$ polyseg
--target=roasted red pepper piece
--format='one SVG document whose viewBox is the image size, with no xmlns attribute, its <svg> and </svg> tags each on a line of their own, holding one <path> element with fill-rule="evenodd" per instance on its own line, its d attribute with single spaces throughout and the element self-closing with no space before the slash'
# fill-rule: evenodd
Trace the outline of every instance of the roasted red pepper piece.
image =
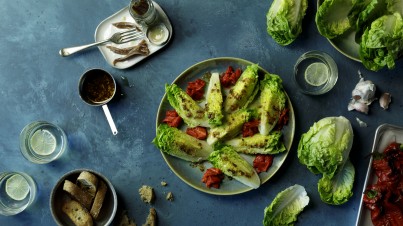
<svg viewBox="0 0 403 226">
<path fill-rule="evenodd" d="M 257 154 L 253 162 L 253 166 L 255 169 L 257 173 L 263 172 L 267 172 L 267 171 L 271 166 L 273 162 L 274 157 L 273 155 L 265 154 Z"/>
<path fill-rule="evenodd" d="M 205 127 L 197 126 L 198 127 L 191 128 L 187 128 L 186 133 L 200 140 L 205 140 L 207 137 L 207 129 Z"/>
<path fill-rule="evenodd" d="M 242 130 L 242 136 L 245 137 L 253 136 L 255 134 L 259 132 L 258 129 L 258 128 L 260 121 L 256 119 L 249 122 L 244 123 Z"/>
<path fill-rule="evenodd" d="M 211 168 L 207 169 L 203 176 L 202 180 L 203 184 L 204 182 L 208 188 L 209 188 L 213 187 L 218 189 L 219 188 L 221 183 L 224 178 L 224 175 L 220 169 L 216 168 Z"/>
<path fill-rule="evenodd" d="M 276 130 L 281 130 L 286 124 L 287 126 L 287 124 L 289 120 L 289 109 L 287 108 L 285 108 L 281 113 L 278 121 L 276 125 L 275 131 Z"/>
<path fill-rule="evenodd" d="M 205 81 L 201 79 L 197 79 L 196 81 L 192 82 L 188 82 L 188 87 L 187 85 L 186 93 L 195 100 L 199 100 L 203 99 L 204 93 L 204 88 L 206 84 L 206 82 Z"/>
<path fill-rule="evenodd" d="M 225 72 L 220 76 L 220 81 L 223 87 L 228 88 L 234 85 L 236 85 L 235 84 L 241 75 L 242 74 L 242 70 L 238 68 L 234 72 L 233 67 L 229 66 Z"/>
<path fill-rule="evenodd" d="M 166 110 L 166 115 L 162 122 L 166 123 L 167 124 L 172 127 L 179 127 L 182 121 L 182 119 L 177 113 L 175 110 L 168 110 L 167 112 Z"/>
</svg>

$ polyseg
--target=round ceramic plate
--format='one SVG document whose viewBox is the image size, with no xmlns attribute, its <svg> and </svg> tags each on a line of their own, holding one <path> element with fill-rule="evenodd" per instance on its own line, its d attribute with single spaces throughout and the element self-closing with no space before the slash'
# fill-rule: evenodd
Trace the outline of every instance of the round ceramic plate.
<svg viewBox="0 0 403 226">
<path fill-rule="evenodd" d="M 191 163 L 169 155 L 161 151 L 163 157 L 168 165 L 175 174 L 187 184 L 196 189 L 206 193 L 218 195 L 231 195 L 246 192 L 253 189 L 233 179 L 225 178 L 219 189 L 211 188 L 207 188 L 205 184 L 201 181 L 203 174 L 203 170 L 212 167 L 211 163 L 208 162 L 202 163 L 203 165 L 195 165 Z M 232 66 L 234 69 L 241 68 L 243 72 L 248 65 L 254 64 L 253 63 L 242 59 L 234 58 L 213 58 L 196 64 L 187 69 L 176 78 L 173 82 L 185 90 L 188 83 L 202 77 L 207 72 L 217 72 L 224 73 L 228 66 Z M 259 175 L 262 184 L 269 180 L 279 169 L 284 162 L 290 150 L 294 135 L 295 125 L 295 120 L 294 111 L 289 97 L 287 96 L 288 100 L 289 116 L 289 121 L 282 131 L 284 135 L 283 140 L 287 150 L 280 154 L 275 155 L 273 164 L 267 172 L 260 173 Z M 172 109 L 167 99 L 166 95 L 164 95 L 161 102 L 158 110 L 156 122 L 157 127 L 165 117 L 165 111 Z M 242 155 L 246 160 L 252 164 L 254 157 L 253 155 Z M 267 71 L 260 67 L 259 68 L 259 77 L 262 77 Z"/>
<path fill-rule="evenodd" d="M 361 62 L 359 54 L 359 44 L 355 42 L 355 36 L 356 32 L 351 29 L 347 31 L 344 34 L 333 39 L 328 39 L 328 40 L 333 47 L 341 53 L 347 57 L 358 62 Z M 317 3 L 317 8 L 319 8 L 320 4 L 324 1 L 322 0 L 318 0 Z"/>
</svg>

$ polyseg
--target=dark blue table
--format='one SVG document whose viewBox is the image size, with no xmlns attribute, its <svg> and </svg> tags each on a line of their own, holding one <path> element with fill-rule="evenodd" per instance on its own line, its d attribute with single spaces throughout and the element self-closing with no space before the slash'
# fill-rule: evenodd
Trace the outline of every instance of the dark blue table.
<svg viewBox="0 0 403 226">
<path fill-rule="evenodd" d="M 0 150 L 1 154 L 0 171 L 23 171 L 29 173 L 37 182 L 39 190 L 37 201 L 27 211 L 12 217 L 0 217 L 0 225 L 54 225 L 49 206 L 49 196 L 52 188 L 59 177 L 68 171 L 79 168 L 89 168 L 100 172 L 109 178 L 116 188 L 119 198 L 119 206 L 128 210 L 129 215 L 140 225 L 144 222 L 150 206 L 141 201 L 137 191 L 141 185 L 146 184 L 155 187 L 157 199 L 154 205 L 157 211 L 160 225 L 262 225 L 263 211 L 277 193 L 294 184 L 304 185 L 311 199 L 309 206 L 299 216 L 297 225 L 353 225 L 356 219 L 369 158 L 365 158 L 371 150 L 373 138 L 377 127 L 384 123 L 403 125 L 402 117 L 403 105 L 401 86 L 403 82 L 403 61 L 398 62 L 396 69 L 390 71 L 370 72 L 359 63 L 347 58 L 333 48 L 325 38 L 318 34 L 314 20 L 317 4 L 311 0 L 303 24 L 303 32 L 293 44 L 287 47 L 278 46 L 266 32 L 266 13 L 272 1 L 174 1 L 162 0 L 157 2 L 169 16 L 174 29 L 174 35 L 171 41 L 163 50 L 132 67 L 124 70 L 119 70 L 109 66 L 97 48 L 64 59 L 57 54 L 60 48 L 93 42 L 94 31 L 101 21 L 128 5 L 129 1 L 62 0 L 46 1 L 15 1 L 2 1 L 0 12 L 0 83 L 1 103 Z M 217 196 L 206 194 L 192 188 L 180 180 L 167 166 L 160 153 L 151 143 L 155 135 L 155 120 L 158 107 L 164 92 L 164 83 L 170 83 L 184 70 L 195 63 L 211 58 L 225 56 L 242 58 L 257 63 L 270 72 L 280 75 L 294 107 L 296 116 L 296 132 L 291 152 L 278 173 L 258 189 L 243 194 L 231 196 Z M 309 172 L 298 160 L 296 151 L 300 136 L 316 121 L 325 116 L 346 116 L 352 123 L 355 136 L 351 158 L 356 170 L 356 177 L 353 196 L 348 203 L 340 206 L 330 206 L 322 202 L 317 191 L 317 183 L 320 177 Z M 36 165 L 25 160 L 19 150 L 19 133 L 26 124 L 39 119 L 56 123 L 64 129 L 68 136 L 70 149 L 61 159 L 46 165 Z M 292 81 L 293 67 L 298 57 L 309 50 L 321 50 L 331 55 L 338 65 L 339 79 L 333 90 L 323 96 L 309 96 L 299 93 Z M 112 135 L 101 108 L 91 107 L 82 102 L 78 94 L 78 79 L 85 70 L 95 67 L 103 68 L 115 76 L 122 93 L 109 107 L 119 131 L 117 136 Z M 351 97 L 351 92 L 358 80 L 357 70 L 374 82 L 380 90 L 392 93 L 393 101 L 388 111 L 382 110 L 377 103 L 372 104 L 368 115 L 347 111 L 347 105 Z M 174 193 L 175 199 L 172 203 L 165 200 L 165 194 L 170 191 Z M 356 117 L 368 123 L 368 127 L 359 127 Z M 161 187 L 160 181 L 167 181 L 168 187 Z M 127 77 L 130 85 L 120 78 Z"/>
</svg>

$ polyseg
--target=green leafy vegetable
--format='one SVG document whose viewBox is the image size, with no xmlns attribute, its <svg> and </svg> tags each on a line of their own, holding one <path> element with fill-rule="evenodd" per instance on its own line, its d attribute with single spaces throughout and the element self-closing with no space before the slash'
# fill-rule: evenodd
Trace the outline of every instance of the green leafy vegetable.
<svg viewBox="0 0 403 226">
<path fill-rule="evenodd" d="M 352 189 L 353 189 L 353 185 L 355 174 L 355 170 L 353 165 L 348 158 L 343 166 L 339 168 L 337 173 L 331 178 L 325 174 L 323 176 L 319 181 L 318 185 L 318 189 L 320 196 L 321 200 L 326 203 L 334 205 L 339 205 L 344 203 L 348 201 L 353 194 Z"/>
<path fill-rule="evenodd" d="M 392 15 L 385 15 L 372 22 L 370 28 L 366 29 L 362 37 L 359 52 L 361 60 L 365 67 L 376 72 L 386 66 L 390 69 L 395 68 L 395 62 L 403 53 L 403 23 L 401 15 L 397 12 Z"/>
<path fill-rule="evenodd" d="M 274 128 L 278 121 L 282 112 L 285 108 L 286 104 L 286 100 L 287 98 L 282 85 L 282 80 L 278 75 L 270 74 L 266 74 L 264 78 L 260 83 L 260 87 L 261 93 L 259 98 L 261 107 L 259 112 L 260 116 L 260 120 L 259 131 L 262 135 L 268 135 L 270 131 Z"/>
<path fill-rule="evenodd" d="M 354 25 L 355 21 L 352 21 L 352 14 L 351 12 L 354 7 L 355 0 L 324 0 L 322 4 L 319 7 L 316 14 L 315 20 L 318 30 L 320 34 L 327 38 L 332 39 L 344 33 Z"/>
<path fill-rule="evenodd" d="M 300 185 L 294 185 L 292 186 L 277 194 L 277 195 L 269 206 L 265 208 L 264 212 L 264 216 L 263 225 L 266 226 L 289 225 L 293 225 L 297 221 L 297 217 L 302 211 L 309 203 L 309 198 L 306 191 L 304 187 Z"/>
<path fill-rule="evenodd" d="M 206 103 L 205 107 L 206 111 L 206 117 L 208 118 L 210 126 L 218 126 L 222 124 L 223 115 L 222 111 L 223 105 L 223 99 L 220 80 L 219 75 L 218 73 L 212 73 L 209 84 L 207 89 L 206 98 Z"/>
<path fill-rule="evenodd" d="M 192 127 L 201 126 L 205 127 L 209 126 L 207 118 L 205 116 L 205 110 L 184 91 L 179 87 L 175 84 L 169 85 L 168 84 L 165 86 L 167 98 L 171 106 L 175 109 L 178 114 L 184 121 L 188 126 Z"/>
<path fill-rule="evenodd" d="M 255 114 L 253 110 L 246 109 L 242 109 L 226 116 L 223 124 L 219 126 L 210 129 L 207 139 L 208 144 L 213 144 L 219 140 L 226 139 L 230 139 L 236 136 L 241 132 L 243 124 L 249 121 L 249 119 L 253 117 Z"/>
<path fill-rule="evenodd" d="M 220 169 L 224 174 L 233 178 L 246 185 L 256 189 L 260 186 L 260 179 L 258 175 L 254 169 L 252 165 L 243 158 L 230 146 L 220 145 L 215 151 L 211 153 L 208 159 L 213 165 L 215 167 Z"/>
<path fill-rule="evenodd" d="M 364 31 L 372 22 L 374 20 L 387 13 L 387 1 L 392 1 L 390 0 L 366 0 L 367 5 L 364 10 L 360 13 L 357 19 L 355 28 L 356 32 L 355 39 L 357 43 L 361 42 L 362 35 Z"/>
<path fill-rule="evenodd" d="M 309 170 L 315 174 L 320 173 L 326 174 L 331 178 L 332 178 L 338 167 L 343 162 L 344 158 L 348 158 L 348 154 L 352 146 L 353 140 L 353 131 L 349 120 L 342 116 L 337 117 L 330 117 L 324 118 L 314 123 L 306 133 L 302 134 L 298 147 L 298 156 L 300 163 L 306 165 Z"/>
<path fill-rule="evenodd" d="M 174 127 L 171 127 L 164 123 L 163 123 L 158 126 L 157 130 L 157 134 L 153 141 L 157 148 L 168 154 L 179 158 L 187 161 L 196 162 L 207 160 L 208 157 L 213 150 L 211 146 L 207 144 L 207 142 L 193 137 Z"/>
<path fill-rule="evenodd" d="M 247 107 L 248 104 L 253 101 L 257 93 L 258 89 L 258 64 L 252 64 L 247 67 L 233 87 L 229 91 L 229 92 L 224 101 L 224 112 L 230 113 L 242 108 Z"/>
<path fill-rule="evenodd" d="M 293 42 L 298 36 L 302 31 L 302 20 L 305 15 L 308 4 L 308 0 L 274 0 L 270 7 L 268 12 L 266 16 L 267 20 L 267 31 L 270 36 L 279 44 L 284 46 L 289 44 Z"/>
<path fill-rule="evenodd" d="M 226 144 L 231 145 L 238 153 L 251 154 L 277 154 L 286 151 L 286 149 L 281 138 L 283 134 L 279 131 L 274 131 L 267 135 L 256 134 L 250 137 L 239 138 L 235 138 L 224 142 Z"/>
</svg>

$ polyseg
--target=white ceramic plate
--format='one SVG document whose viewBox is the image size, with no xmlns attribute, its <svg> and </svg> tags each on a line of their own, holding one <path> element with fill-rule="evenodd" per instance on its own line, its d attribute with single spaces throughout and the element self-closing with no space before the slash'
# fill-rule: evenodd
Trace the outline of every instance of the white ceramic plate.
<svg viewBox="0 0 403 226">
<path fill-rule="evenodd" d="M 165 46 L 170 40 L 172 36 L 173 31 L 172 26 L 170 22 L 168 17 L 160 6 L 155 2 L 153 3 L 160 16 L 161 22 L 165 24 L 169 32 L 169 36 L 167 41 L 161 45 L 153 45 L 145 36 L 144 38 L 147 42 L 150 53 L 148 56 L 135 56 L 123 62 L 120 62 L 113 66 L 113 61 L 117 58 L 122 57 L 122 55 L 119 55 L 106 48 L 106 45 L 100 46 L 98 47 L 107 62 L 113 67 L 120 69 L 125 69 L 130 67 L 134 65 L 144 59 L 153 54 Z M 95 32 L 95 42 L 104 40 L 108 38 L 115 33 L 120 31 L 124 31 L 123 29 L 119 29 L 112 25 L 113 23 L 120 22 L 130 22 L 135 23 L 129 12 L 129 5 L 116 13 L 112 15 L 100 23 L 97 28 Z M 121 48 L 137 45 L 142 39 L 118 45 L 112 43 L 107 45 L 110 45 Z"/>
<path fill-rule="evenodd" d="M 211 188 L 207 188 L 205 184 L 201 182 L 202 177 L 204 173 L 198 167 L 194 167 L 191 163 L 161 152 L 167 164 L 175 174 L 187 184 L 196 189 L 206 193 L 218 195 L 232 195 L 250 191 L 252 188 L 242 184 L 234 179 L 230 180 L 226 177 L 221 185 L 219 189 Z M 245 70 L 247 66 L 252 64 L 252 62 L 236 58 L 213 58 L 196 64 L 187 69 L 176 78 L 173 82 L 185 90 L 188 83 L 202 77 L 207 72 L 225 72 L 228 66 L 232 66 L 234 69 L 239 68 Z M 290 100 L 288 97 L 289 118 L 289 122 L 283 129 L 283 141 L 287 150 L 280 154 L 275 155 L 273 164 L 267 172 L 260 173 L 259 176 L 262 184 L 268 181 L 279 169 L 284 162 L 290 150 L 294 135 L 295 125 L 295 120 L 294 111 Z M 160 104 L 157 115 L 156 124 L 159 125 L 165 117 L 165 112 L 170 109 L 172 109 L 165 95 L 164 95 Z M 251 155 L 243 155 L 248 162 L 252 163 L 255 156 Z M 267 72 L 263 68 L 259 67 L 259 76 L 263 76 Z M 212 167 L 211 163 L 205 162 L 203 167 L 207 169 Z"/>
<path fill-rule="evenodd" d="M 372 223 L 370 210 L 369 210 L 364 206 L 363 201 L 364 193 L 368 185 L 376 183 L 378 178 L 374 174 L 372 169 L 373 157 L 373 153 L 383 153 L 386 147 L 393 142 L 403 143 L 403 127 L 387 124 L 383 124 L 377 128 L 374 140 L 373 147 L 371 152 L 372 156 L 370 160 L 367 172 L 366 178 L 361 196 L 361 200 L 357 218 L 356 226 L 369 226 L 373 225 Z"/>
<path fill-rule="evenodd" d="M 341 53 L 347 57 L 358 62 L 361 62 L 359 54 L 359 44 L 355 42 L 355 36 L 356 32 L 351 29 L 347 31 L 344 34 L 333 39 L 328 39 L 328 40 L 333 47 Z M 319 8 L 320 4 L 324 1 L 322 0 L 318 0 L 317 3 L 317 8 Z"/>
</svg>

